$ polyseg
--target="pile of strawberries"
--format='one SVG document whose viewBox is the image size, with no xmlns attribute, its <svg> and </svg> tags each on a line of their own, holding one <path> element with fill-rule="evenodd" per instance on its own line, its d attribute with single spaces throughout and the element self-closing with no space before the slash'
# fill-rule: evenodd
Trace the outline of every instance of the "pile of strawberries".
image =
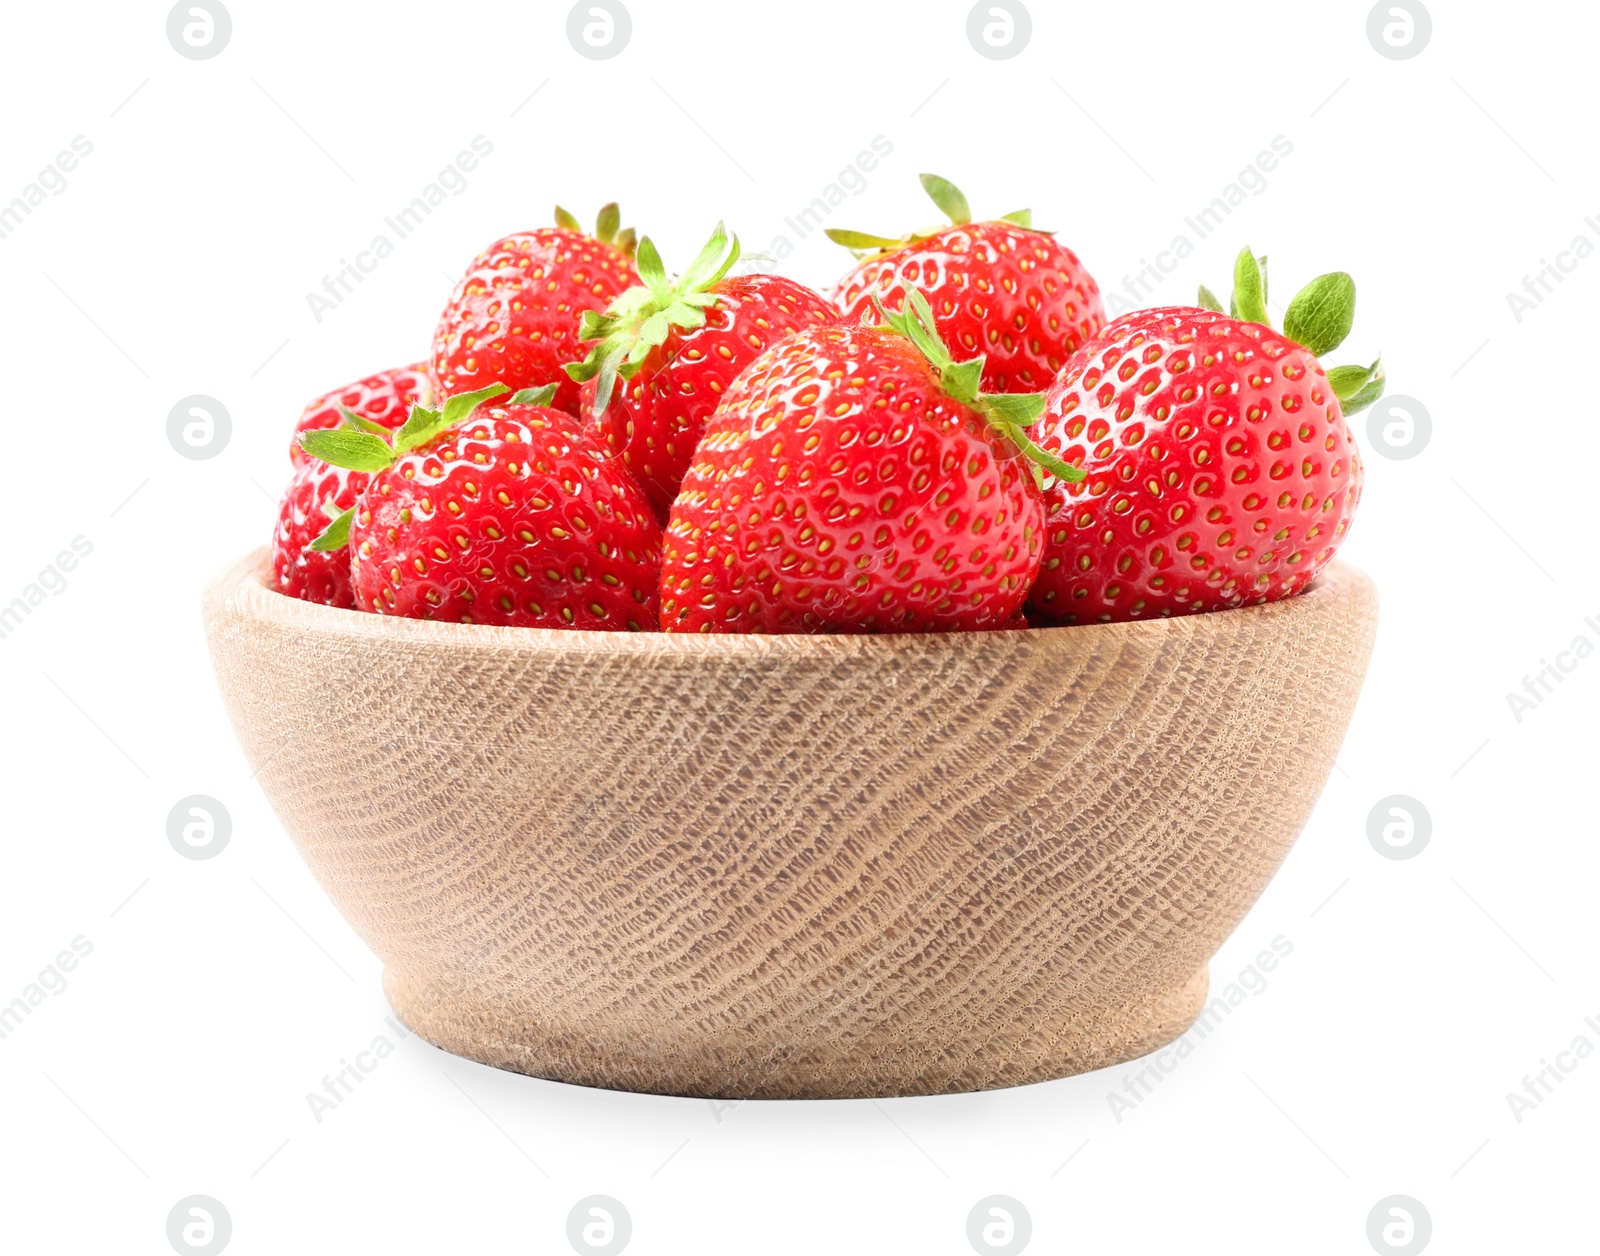
<svg viewBox="0 0 1600 1256">
<path fill-rule="evenodd" d="M 1342 271 L 1314 279 L 1287 304 L 1281 332 L 1269 321 L 1266 259 L 1241 252 L 1227 311 L 1202 287 L 1199 306 L 1141 310 L 1108 323 L 1097 286 L 1076 255 L 1020 212 L 973 223 L 965 197 L 945 180 L 926 174 L 922 182 L 951 225 L 892 239 L 834 230 L 859 261 L 827 297 L 779 275 L 734 274 L 740 244 L 720 226 L 684 272 L 671 278 L 651 241 L 620 229 L 615 205 L 604 208 L 592 236 L 558 208 L 558 226 L 504 237 L 474 259 L 439 318 L 428 362 L 384 372 L 318 398 L 299 419 L 272 552 L 276 585 L 289 596 L 379 614 L 528 627 L 684 632 L 929 632 L 1122 621 L 1231 608 L 1290 596 L 1305 588 L 1341 544 L 1361 495 L 1362 462 L 1345 417 L 1376 400 L 1385 385 L 1381 365 L 1322 366 L 1352 327 L 1355 285 Z"/>
</svg>

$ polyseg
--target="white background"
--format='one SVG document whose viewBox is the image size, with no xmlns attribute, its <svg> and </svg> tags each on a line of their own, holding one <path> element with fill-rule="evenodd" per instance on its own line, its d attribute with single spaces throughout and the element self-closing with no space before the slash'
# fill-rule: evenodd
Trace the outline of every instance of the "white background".
<svg viewBox="0 0 1600 1256">
<path fill-rule="evenodd" d="M 79 934 L 94 950 L 0 1047 L 0 1246 L 12 1251 L 163 1253 L 173 1202 L 197 1192 L 220 1199 L 234 1219 L 230 1252 L 564 1252 L 567 1210 L 590 1193 L 625 1203 L 636 1253 L 967 1253 L 966 1213 L 984 1195 L 1014 1196 L 1032 1215 L 1034 1252 L 1366 1252 L 1368 1210 L 1397 1192 L 1424 1203 L 1437 1253 L 1592 1250 L 1600 1053 L 1585 1059 L 1519 1123 L 1505 1098 L 1581 1033 L 1600 1048 L 1593 787 L 1600 658 L 1587 659 L 1519 723 L 1505 696 L 1597 620 L 1595 330 L 1600 258 L 1589 258 L 1518 322 L 1506 297 L 1600 213 L 1593 131 L 1593 9 L 1434 3 L 1432 42 L 1414 60 L 1386 60 L 1367 42 L 1367 4 L 1034 5 L 1032 43 L 1014 61 L 983 60 L 966 41 L 967 3 L 632 3 L 632 43 L 613 61 L 584 60 L 565 39 L 566 4 L 383 5 L 231 0 L 232 42 L 215 60 L 185 60 L 167 43 L 163 3 L 7 6 L 0 94 L 0 202 L 17 194 L 79 134 L 94 151 L 0 246 L 0 340 L 9 400 L 0 604 L 21 593 L 76 535 L 94 550 L 1 646 L 6 794 L 0 1004 L 20 993 Z M 1120 1122 L 1107 1103 L 1132 1066 L 1008 1092 L 875 1102 L 753 1103 L 719 1113 L 707 1102 L 583 1090 L 493 1071 L 408 1040 L 319 1124 L 305 1096 L 387 1028 L 377 965 L 318 890 L 253 782 L 217 699 L 199 624 L 199 591 L 210 573 L 268 538 L 290 425 L 307 398 L 367 372 L 421 357 L 452 279 L 489 239 L 548 221 L 556 199 L 587 219 L 609 198 L 681 265 L 720 216 L 761 249 L 878 134 L 894 149 L 830 223 L 893 234 L 936 218 L 914 176 L 933 169 L 962 185 L 980 216 L 1030 205 L 1113 290 L 1281 134 L 1294 152 L 1160 288 L 1160 301 L 1188 301 L 1201 280 L 1220 290 L 1243 243 L 1270 254 L 1277 304 L 1316 272 L 1350 269 L 1361 295 L 1346 361 L 1383 351 L 1392 386 L 1432 414 L 1432 442 L 1409 461 L 1369 453 L 1366 495 L 1345 555 L 1375 575 L 1384 601 L 1378 650 L 1337 771 L 1288 864 L 1212 965 L 1218 988 L 1280 934 L 1294 950 L 1254 995 Z M 495 145 L 468 183 L 318 324 L 305 298 L 479 134 Z M 183 860 L 166 841 L 167 811 L 188 794 L 214 795 L 232 813 L 232 843 L 211 861 Z M 172 403 L 195 392 L 219 398 L 233 415 L 232 441 L 211 461 L 180 459 L 164 431 Z M 1414 796 L 1432 816 L 1432 843 L 1406 862 L 1381 857 L 1367 841 L 1367 813 L 1389 794 Z M 849 259 L 818 235 L 801 242 L 785 270 L 825 285 Z"/>
</svg>

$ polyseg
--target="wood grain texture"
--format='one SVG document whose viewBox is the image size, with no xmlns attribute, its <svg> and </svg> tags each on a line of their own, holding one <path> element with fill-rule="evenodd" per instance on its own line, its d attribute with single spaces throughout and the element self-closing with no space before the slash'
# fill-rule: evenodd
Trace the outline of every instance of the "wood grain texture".
<svg viewBox="0 0 1600 1256">
<path fill-rule="evenodd" d="M 314 606 L 272 592 L 260 553 L 222 574 L 206 592 L 205 621 L 221 690 L 249 762 L 315 876 L 386 967 L 386 995 L 410 1027 L 445 1050 L 540 1077 L 614 1088 L 714 1097 L 860 1097 L 968 1091 L 1061 1077 L 1131 1059 L 1183 1033 L 1205 1000 L 1207 961 L 1260 894 L 1301 829 L 1328 775 L 1358 694 L 1376 627 L 1376 593 L 1365 575 L 1337 563 L 1303 596 L 1269 606 L 1147 623 L 924 637 L 692 637 L 492 628 L 398 620 Z"/>
</svg>

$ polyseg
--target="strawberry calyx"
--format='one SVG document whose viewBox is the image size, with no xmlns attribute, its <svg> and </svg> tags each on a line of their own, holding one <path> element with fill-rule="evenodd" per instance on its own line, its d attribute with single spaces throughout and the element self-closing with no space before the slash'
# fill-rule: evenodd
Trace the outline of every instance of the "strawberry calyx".
<svg viewBox="0 0 1600 1256">
<path fill-rule="evenodd" d="M 430 441 L 445 430 L 465 421 L 482 402 L 510 391 L 504 384 L 496 383 L 479 390 L 450 397 L 437 411 L 415 404 L 405 424 L 392 433 L 345 410 L 346 427 L 305 432 L 300 435 L 300 445 L 311 457 L 347 470 L 371 474 L 389 469 L 400 456 Z M 330 525 L 310 543 L 309 549 L 319 553 L 340 549 L 347 545 L 354 508 L 341 512 L 330 512 Z M 556 385 L 523 389 L 509 398 L 507 404 L 547 406 L 554 397 Z"/>
<path fill-rule="evenodd" d="M 619 230 L 620 212 L 617 204 L 613 202 L 603 205 L 598 214 L 593 232 L 586 232 L 574 215 L 558 204 L 554 209 L 554 218 L 556 225 L 564 229 L 586 235 L 621 252 L 626 256 L 633 257 L 636 250 L 636 231 L 631 227 Z"/>
<path fill-rule="evenodd" d="M 1354 280 L 1346 272 L 1331 272 L 1312 279 L 1293 297 L 1284 313 L 1282 333 L 1319 359 L 1343 344 L 1353 326 L 1356 292 Z M 1233 290 L 1227 310 L 1207 287 L 1201 284 L 1198 294 L 1199 307 L 1276 330 L 1267 309 L 1268 293 L 1267 257 L 1257 257 L 1247 245 L 1235 260 Z M 1346 417 L 1372 405 L 1384 392 L 1386 377 L 1380 357 L 1367 366 L 1349 365 L 1330 368 L 1326 375 Z"/>
<path fill-rule="evenodd" d="M 967 198 L 954 184 L 939 175 L 924 173 L 918 176 L 924 190 L 949 220 L 948 224 L 914 231 L 899 238 L 890 238 L 852 230 L 829 228 L 824 231 L 829 239 L 849 249 L 859 258 L 889 251 L 929 238 L 953 226 L 965 226 L 973 221 Z M 1023 209 L 1002 216 L 997 220 L 1028 230 L 1033 230 L 1031 210 Z"/>
<path fill-rule="evenodd" d="M 380 435 L 387 435 L 390 429 L 370 420 L 341 403 L 338 407 L 341 417 L 341 426 L 364 432 Z"/>
<path fill-rule="evenodd" d="M 588 309 L 580 318 L 579 340 L 596 342 L 582 362 L 569 363 L 564 368 L 571 379 L 579 383 L 598 377 L 593 413 L 602 415 L 610 401 L 618 378 L 633 379 L 651 350 L 664 342 L 672 328 L 693 329 L 704 325 L 706 308 L 715 305 L 719 297 L 709 290 L 727 275 L 740 256 L 739 240 L 720 221 L 702 250 L 675 282 L 669 279 L 657 249 L 647 236 L 639 240 L 635 262 L 642 283 L 620 294 L 603 313 Z"/>
<path fill-rule="evenodd" d="M 1064 482 L 1079 482 L 1087 473 L 1046 451 L 1028 436 L 1027 430 L 1045 410 L 1045 393 L 985 393 L 980 389 L 986 355 L 956 363 L 936 328 L 933 311 L 922 291 L 908 285 L 903 288 L 906 297 L 899 312 L 889 312 L 874 295 L 873 302 L 883 322 L 881 326 L 898 333 L 911 341 L 933 369 L 945 394 L 981 414 L 995 430 L 1008 438 L 1028 460 L 1036 485 L 1043 490 L 1045 472 Z"/>
</svg>

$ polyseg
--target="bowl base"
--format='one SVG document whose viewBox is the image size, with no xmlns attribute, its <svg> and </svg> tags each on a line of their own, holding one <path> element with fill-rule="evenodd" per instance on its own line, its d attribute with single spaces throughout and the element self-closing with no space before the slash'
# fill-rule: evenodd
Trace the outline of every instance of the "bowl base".
<svg viewBox="0 0 1600 1256">
<path fill-rule="evenodd" d="M 1204 966 L 1177 989 L 1143 997 L 1112 1015 L 1098 1003 L 1085 1019 L 1067 1015 L 1055 1026 L 1016 1024 L 994 1033 L 976 1053 L 966 1045 L 975 1026 L 942 1026 L 952 1040 L 941 1046 L 935 1027 L 897 1042 L 801 1042 L 781 1045 L 744 1040 L 734 1032 L 717 1037 L 671 1035 L 664 1026 L 658 1037 L 635 1025 L 625 1034 L 607 1038 L 590 1030 L 554 1028 L 503 1001 L 478 997 L 440 997 L 440 984 L 430 980 L 410 981 L 385 968 L 382 987 L 392 1008 L 410 1030 L 442 1050 L 491 1066 L 552 1081 L 607 1089 L 718 1100 L 876 1098 L 973 1092 L 1053 1080 L 1119 1064 L 1164 1047 L 1190 1029 L 1206 1000 L 1209 968 Z"/>
</svg>

